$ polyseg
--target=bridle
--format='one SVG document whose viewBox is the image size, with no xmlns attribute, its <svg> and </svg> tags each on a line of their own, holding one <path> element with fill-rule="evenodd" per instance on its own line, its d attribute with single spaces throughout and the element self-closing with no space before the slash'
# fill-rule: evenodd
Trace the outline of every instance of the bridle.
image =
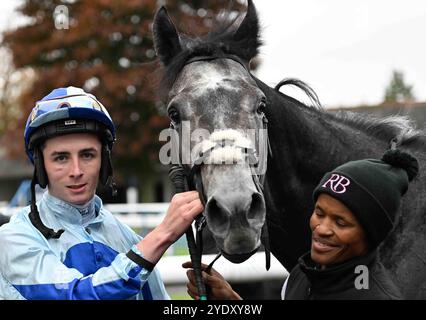
<svg viewBox="0 0 426 320">
<path fill-rule="evenodd" d="M 230 139 L 223 139 L 205 144 L 198 153 L 193 162 L 189 165 L 183 164 L 181 152 L 177 156 L 179 164 L 184 170 L 186 176 L 189 180 L 194 182 L 191 186 L 199 192 L 201 200 L 204 206 L 206 203 L 205 195 L 203 191 L 200 170 L 205 161 L 215 149 L 222 148 L 226 146 L 231 146 L 240 149 L 243 153 L 248 155 L 249 163 L 257 164 L 250 167 L 254 183 L 258 192 L 263 193 L 263 188 L 266 174 L 266 170 L 261 170 L 258 165 L 266 165 L 268 153 L 272 154 L 270 147 L 267 131 L 268 121 L 264 113 L 262 116 L 262 127 L 265 141 L 258 145 L 264 149 L 257 152 L 255 147 L 247 143 Z M 248 73 L 252 78 L 248 65 L 241 59 L 237 56 L 229 54 L 224 55 L 212 56 L 196 56 L 188 59 L 184 66 L 194 62 L 205 61 L 209 61 L 217 59 L 230 59 L 239 63 Z M 178 132 L 178 137 L 181 137 L 181 129 L 179 125 L 171 123 L 170 128 Z M 256 170 L 260 170 L 265 172 L 259 174 Z M 181 150 L 180 146 L 175 146 L 177 147 Z M 197 185 L 199 181 L 201 185 Z"/>
<path fill-rule="evenodd" d="M 249 162 L 256 165 L 250 165 L 251 175 L 254 183 L 258 192 L 263 194 L 266 172 L 266 166 L 262 171 L 259 165 L 266 165 L 268 154 L 272 155 L 267 132 L 267 127 L 268 121 L 264 113 L 262 116 L 262 127 L 265 141 L 262 144 L 259 137 L 259 148 L 264 147 L 257 153 L 255 146 L 250 145 L 250 140 L 226 138 L 222 139 L 204 140 L 202 145 L 195 158 L 189 165 L 183 163 L 181 151 L 177 155 L 178 163 L 171 166 L 169 174 L 177 193 L 195 189 L 199 194 L 201 201 L 204 207 L 207 201 L 203 186 L 201 171 L 202 165 L 211 157 L 215 150 L 230 146 L 235 149 L 246 155 Z M 203 283 L 201 273 L 201 258 L 203 249 L 202 238 L 202 232 L 207 223 L 203 212 L 195 219 L 196 241 L 191 227 L 187 230 L 186 235 L 197 286 L 199 292 L 200 300 L 207 300 L 206 288 Z M 187 60 L 184 66 L 194 62 L 205 61 L 209 61 L 217 59 L 231 59 L 241 64 L 252 78 L 248 65 L 238 57 L 234 55 L 226 54 L 227 55 L 209 56 L 195 56 Z M 265 247 L 266 261 L 266 269 L 269 270 L 270 266 L 270 252 L 268 231 L 265 219 L 261 234 L 261 241 Z M 182 150 L 179 142 L 182 136 L 182 127 L 178 124 L 170 123 L 170 130 L 176 130 L 179 145 L 175 145 L 172 141 L 172 147 Z M 209 273 L 214 263 L 221 255 L 220 252 L 210 264 L 205 271 Z"/>
</svg>

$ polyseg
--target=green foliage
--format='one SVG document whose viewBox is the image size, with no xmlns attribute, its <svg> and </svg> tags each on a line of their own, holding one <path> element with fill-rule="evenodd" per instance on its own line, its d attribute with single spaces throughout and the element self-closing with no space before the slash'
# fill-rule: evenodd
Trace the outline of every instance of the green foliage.
<svg viewBox="0 0 426 320">
<path fill-rule="evenodd" d="M 173 292 L 170 296 L 171 300 L 194 300 L 186 293 L 185 288 L 182 288 L 182 291 L 174 293 Z"/>
<path fill-rule="evenodd" d="M 405 102 L 415 100 L 412 91 L 412 86 L 405 83 L 403 73 L 395 70 L 393 72 L 391 80 L 385 91 L 385 96 L 384 98 L 385 102 Z"/>
</svg>

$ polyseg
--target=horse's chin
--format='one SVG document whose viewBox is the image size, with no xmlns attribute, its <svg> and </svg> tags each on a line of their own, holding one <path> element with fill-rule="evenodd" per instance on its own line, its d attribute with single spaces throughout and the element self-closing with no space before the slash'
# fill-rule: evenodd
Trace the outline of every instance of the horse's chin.
<svg viewBox="0 0 426 320">
<path fill-rule="evenodd" d="M 233 263 L 237 263 L 238 264 L 243 262 L 250 258 L 254 253 L 256 253 L 259 248 L 256 248 L 256 249 L 248 253 L 238 254 L 229 254 L 223 251 L 221 251 L 221 254 L 228 260 Z"/>
</svg>

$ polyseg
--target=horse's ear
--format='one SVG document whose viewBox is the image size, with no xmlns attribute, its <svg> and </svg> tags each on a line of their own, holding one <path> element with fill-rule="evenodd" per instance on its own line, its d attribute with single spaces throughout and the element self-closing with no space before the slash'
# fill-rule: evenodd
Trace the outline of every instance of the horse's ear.
<svg viewBox="0 0 426 320">
<path fill-rule="evenodd" d="M 244 48 L 242 53 L 242 57 L 249 61 L 258 54 L 258 50 L 262 43 L 260 39 L 260 31 L 259 22 L 256 10 L 252 0 L 248 0 L 247 11 L 245 17 L 232 37 L 232 40 L 238 43 L 240 48 Z"/>
<path fill-rule="evenodd" d="M 178 54 L 182 50 L 180 41 L 178 33 L 165 8 L 161 7 L 156 14 L 154 18 L 153 25 L 153 35 L 154 47 L 157 55 L 160 59 L 164 65 L 168 65 L 174 56 Z"/>
</svg>

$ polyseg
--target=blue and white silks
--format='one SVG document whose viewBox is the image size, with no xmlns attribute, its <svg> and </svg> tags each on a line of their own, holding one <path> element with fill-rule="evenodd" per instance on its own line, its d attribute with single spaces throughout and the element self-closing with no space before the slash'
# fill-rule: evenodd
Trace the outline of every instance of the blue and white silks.
<svg viewBox="0 0 426 320">
<path fill-rule="evenodd" d="M 10 222 L 0 227 L 0 299 L 136 299 L 145 300 L 170 299 L 159 274 L 156 268 L 151 272 L 141 267 L 127 257 L 126 253 L 131 250 L 143 257 L 135 245 L 142 239 L 127 226 L 117 220 L 111 213 L 104 209 L 100 198 L 95 196 L 95 208 L 97 215 L 84 226 L 82 216 L 77 208 L 45 192 L 38 204 L 41 219 L 45 225 L 55 230 L 62 229 L 66 230 L 59 239 L 46 239 L 31 223 L 28 215 L 31 208 L 27 207 L 11 218 Z"/>
</svg>

